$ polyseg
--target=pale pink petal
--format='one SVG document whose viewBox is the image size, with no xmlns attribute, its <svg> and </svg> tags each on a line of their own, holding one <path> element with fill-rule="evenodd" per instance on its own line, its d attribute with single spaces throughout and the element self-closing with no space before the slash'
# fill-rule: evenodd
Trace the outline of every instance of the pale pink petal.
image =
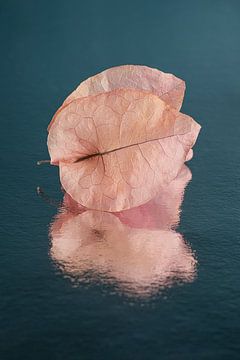
<svg viewBox="0 0 240 360">
<path fill-rule="evenodd" d="M 148 202 L 140 206 L 119 212 L 113 212 L 113 214 L 119 218 L 121 222 L 132 227 L 154 229 L 170 229 L 174 228 L 178 225 L 180 218 L 180 208 L 183 198 L 185 188 L 192 177 L 190 169 L 184 165 L 176 178 L 172 180 L 169 184 L 159 189 L 158 194 Z M 88 209 L 76 202 L 68 193 L 64 193 L 63 208 L 73 214 L 80 214 Z"/>
<path fill-rule="evenodd" d="M 167 103 L 178 110 L 181 108 L 185 90 L 185 82 L 171 74 L 165 73 L 160 70 L 140 65 L 123 65 L 107 69 L 104 71 L 83 81 L 74 92 L 70 94 L 64 102 L 64 105 L 77 98 L 96 94 L 122 88 L 130 88 L 144 90 L 148 91 L 157 95 L 163 99 Z"/>
<path fill-rule="evenodd" d="M 69 194 L 65 192 L 63 199 L 62 206 L 63 209 L 68 211 L 72 213 L 73 214 L 79 214 L 87 210 L 88 209 L 84 207 L 73 199 Z"/>
<path fill-rule="evenodd" d="M 181 169 L 189 151 L 194 144 L 198 135 L 200 127 L 193 119 L 171 108 L 157 96 L 142 91 L 126 89 L 115 90 L 115 91 L 73 101 L 60 112 L 57 121 L 53 123 L 48 138 L 48 145 L 52 164 L 59 164 L 61 184 L 69 195 L 83 206 L 93 209 L 109 211 L 119 211 L 140 205 L 148 201 L 158 193 L 159 189 L 173 180 Z M 97 155 L 79 162 L 82 158 L 93 154 Z"/>
<path fill-rule="evenodd" d="M 185 82 L 182 80 L 171 74 L 162 72 L 160 70 L 140 65 L 123 65 L 108 69 L 96 75 L 89 78 L 81 83 L 66 99 L 63 104 L 54 116 L 49 126 L 49 131 L 56 117 L 65 105 L 78 98 L 94 95 L 101 93 L 110 91 L 121 88 L 127 88 L 145 90 L 157 95 L 168 104 L 175 109 L 180 110 L 183 100 L 185 89 Z"/>
<path fill-rule="evenodd" d="M 186 157 L 186 161 L 190 161 L 193 157 L 193 151 L 194 150 L 190 149 Z"/>
<path fill-rule="evenodd" d="M 160 188 L 158 194 L 148 202 L 140 206 L 123 211 L 114 213 L 123 223 L 132 227 L 143 228 L 143 227 L 151 229 L 169 229 L 174 228 L 178 225 L 180 217 L 180 206 L 182 202 L 185 188 L 192 177 L 190 169 L 184 165 L 176 178 L 171 181 L 168 185 Z M 72 201 L 72 205 L 71 208 L 76 208 L 77 204 Z M 81 207 L 77 209 L 80 211 Z"/>
</svg>

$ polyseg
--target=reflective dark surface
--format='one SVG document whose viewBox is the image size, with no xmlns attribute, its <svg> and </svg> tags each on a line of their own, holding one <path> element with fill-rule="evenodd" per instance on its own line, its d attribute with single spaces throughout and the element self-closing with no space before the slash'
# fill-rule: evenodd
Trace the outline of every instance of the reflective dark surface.
<svg viewBox="0 0 240 360">
<path fill-rule="evenodd" d="M 0 100 L 1 136 L 1 186 L 0 231 L 1 235 L 0 276 L 1 301 L 0 310 L 1 359 L 133 359 L 239 359 L 239 340 L 240 293 L 239 274 L 240 259 L 239 226 L 239 155 L 240 41 L 240 6 L 238 1 L 157 1 L 85 2 L 74 0 L 68 2 L 58 1 L 10 1 L 0 3 L 1 75 Z M 110 66 L 127 63 L 144 64 L 172 73 L 186 80 L 187 88 L 183 112 L 191 115 L 203 126 L 190 164 L 193 179 L 187 187 L 182 210 L 180 227 L 176 229 L 179 243 L 184 239 L 184 250 L 198 261 L 192 281 L 177 280 L 169 286 L 162 286 L 158 279 L 152 293 L 145 289 L 148 296 L 136 296 L 136 285 L 132 290 L 131 279 L 122 278 L 132 272 L 120 266 L 121 279 L 118 271 L 112 267 L 106 276 L 112 281 L 101 281 L 98 267 L 87 282 L 82 282 L 61 266 L 58 258 L 54 258 L 48 233 L 50 223 L 58 211 L 39 199 L 36 194 L 36 186 L 42 186 L 51 197 L 61 201 L 62 195 L 59 189 L 57 168 L 34 166 L 37 160 L 47 158 L 46 129 L 52 115 L 65 97 L 85 78 Z M 126 229 L 128 219 L 119 218 L 120 227 Z M 105 249 L 100 248 L 98 254 L 106 256 Z M 142 231 L 135 222 L 133 231 Z"/>
<path fill-rule="evenodd" d="M 76 286 L 91 283 L 99 282 L 112 285 L 117 293 L 141 300 L 148 298 L 173 285 L 191 281 L 195 278 L 197 261 L 194 256 L 189 245 L 185 242 L 182 236 L 174 230 L 179 221 L 180 207 L 185 187 L 191 178 L 191 171 L 185 165 L 181 172 L 170 184 L 160 191 L 161 194 L 144 205 L 117 213 L 110 213 L 84 209 L 79 207 L 77 203 L 67 194 L 64 195 L 64 202 L 51 226 L 50 231 L 51 248 L 50 255 L 64 275 L 69 276 Z"/>
</svg>

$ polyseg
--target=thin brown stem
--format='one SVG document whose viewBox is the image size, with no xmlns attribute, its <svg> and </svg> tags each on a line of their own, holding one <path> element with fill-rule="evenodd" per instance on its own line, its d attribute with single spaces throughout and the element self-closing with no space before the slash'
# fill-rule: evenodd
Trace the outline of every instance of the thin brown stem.
<svg viewBox="0 0 240 360">
<path fill-rule="evenodd" d="M 47 203 L 56 207 L 59 207 L 61 204 L 61 202 L 56 200 L 52 198 L 47 194 L 46 194 L 42 188 L 38 186 L 36 190 L 37 190 L 37 194 Z"/>
<path fill-rule="evenodd" d="M 94 157 L 106 155 L 110 153 L 114 152 L 128 148 L 141 145 L 147 143 L 154 142 L 152 141 L 157 141 L 163 139 L 169 138 L 175 136 L 175 134 L 171 135 L 165 136 L 164 137 L 156 138 L 148 140 L 143 141 L 138 143 L 135 143 L 123 146 L 102 152 L 90 154 L 85 156 L 81 157 L 73 162 L 73 163 L 77 163 Z M 47 163 L 51 163 L 51 160 L 41 160 L 37 162 L 37 165 L 39 165 Z M 182 133 L 177 134 L 179 135 L 184 135 L 186 132 Z"/>
<path fill-rule="evenodd" d="M 41 161 L 37 161 L 37 165 L 48 164 L 50 163 L 50 160 L 39 160 Z"/>
</svg>

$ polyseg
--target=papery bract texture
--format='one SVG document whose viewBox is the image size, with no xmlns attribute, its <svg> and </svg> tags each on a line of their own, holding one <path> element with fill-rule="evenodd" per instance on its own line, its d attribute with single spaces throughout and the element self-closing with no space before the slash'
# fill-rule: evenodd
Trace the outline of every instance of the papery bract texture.
<svg viewBox="0 0 240 360">
<path fill-rule="evenodd" d="M 144 91 L 129 89 L 119 89 L 109 92 L 74 100 L 60 111 L 49 132 L 48 145 L 52 163 L 60 166 L 60 178 L 63 188 L 78 202 L 88 208 L 109 211 L 119 211 L 140 205 L 148 201 L 156 195 L 161 187 L 167 184 L 175 178 L 186 160 L 188 154 L 195 142 L 201 127 L 190 117 L 180 113 L 168 105 L 157 96 Z"/>
<path fill-rule="evenodd" d="M 176 178 L 167 185 L 160 188 L 157 195 L 145 204 L 123 211 L 114 213 L 121 221 L 123 223 L 132 227 L 140 228 L 144 226 L 150 229 L 173 229 L 178 225 L 180 218 L 180 206 L 182 202 L 185 188 L 192 177 L 191 172 L 188 167 L 184 165 Z"/>
<path fill-rule="evenodd" d="M 165 73 L 160 70 L 140 65 L 121 65 L 123 66 L 118 66 L 107 69 L 96 75 L 91 77 L 84 81 L 67 97 L 59 111 L 73 100 L 82 97 L 94 95 L 105 92 L 108 92 L 116 89 L 125 88 L 145 90 L 157 95 L 168 104 L 175 109 L 180 110 L 185 92 L 185 82 L 182 80 L 171 74 Z M 49 126 L 49 130 L 56 118 L 57 112 Z"/>
<path fill-rule="evenodd" d="M 138 228 L 142 228 L 168 230 L 175 229 L 179 223 L 180 217 L 180 207 L 182 202 L 185 189 L 192 176 L 190 169 L 185 165 L 184 165 L 176 178 L 167 185 L 160 188 L 157 195 L 149 201 L 142 205 L 126 210 L 118 212 L 113 212 L 113 214 L 119 218 L 121 222 L 131 227 Z M 79 215 L 88 209 L 84 207 L 76 201 L 66 192 L 63 199 L 62 208 L 64 212 L 68 212 L 74 215 Z"/>
</svg>

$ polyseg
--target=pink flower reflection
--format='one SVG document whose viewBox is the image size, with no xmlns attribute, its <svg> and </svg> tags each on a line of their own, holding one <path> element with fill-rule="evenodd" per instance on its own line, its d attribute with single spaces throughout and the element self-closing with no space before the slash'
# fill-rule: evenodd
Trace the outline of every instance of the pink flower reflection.
<svg viewBox="0 0 240 360">
<path fill-rule="evenodd" d="M 191 171 L 185 165 L 178 177 L 166 188 L 161 191 L 159 196 L 142 206 L 118 213 L 109 213 L 85 209 L 71 199 L 69 195 L 65 193 L 64 205 L 63 209 L 56 217 L 50 228 L 51 244 L 51 257 L 56 262 L 63 272 L 77 280 L 86 281 L 95 276 L 109 283 L 117 284 L 118 290 L 126 294 L 144 297 L 149 296 L 162 288 L 170 286 L 175 282 L 188 282 L 194 280 L 196 269 L 196 261 L 190 247 L 185 242 L 182 236 L 171 228 L 176 226 L 179 219 L 179 210 L 183 197 L 185 187 L 191 178 Z"/>
</svg>

